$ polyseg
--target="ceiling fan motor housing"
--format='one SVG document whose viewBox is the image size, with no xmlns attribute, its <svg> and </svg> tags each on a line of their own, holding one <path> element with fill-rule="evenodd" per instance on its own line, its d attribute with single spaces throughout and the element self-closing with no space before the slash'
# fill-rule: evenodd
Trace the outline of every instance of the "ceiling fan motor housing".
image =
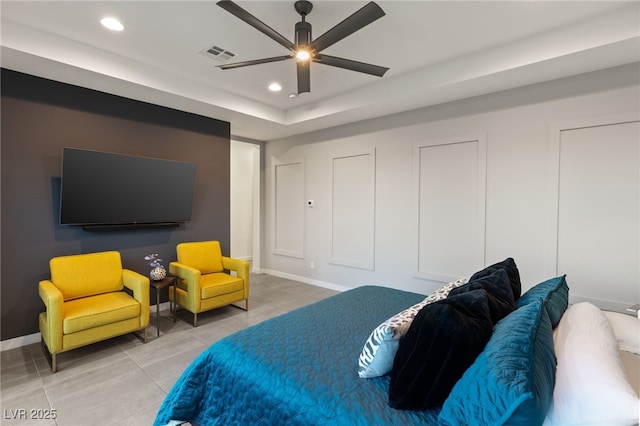
<svg viewBox="0 0 640 426">
<path fill-rule="evenodd" d="M 307 46 L 311 44 L 312 38 L 311 32 L 312 30 L 311 24 L 310 23 L 303 21 L 296 23 L 295 28 L 295 47 Z"/>
<path fill-rule="evenodd" d="M 304 0 L 295 1 L 294 8 L 301 16 L 303 20 L 295 24 L 295 32 L 294 41 L 296 49 L 302 46 L 306 46 L 310 45 L 312 41 L 312 37 L 311 33 L 312 29 L 311 25 L 305 21 L 305 17 L 310 13 L 313 8 L 313 6 L 311 2 Z"/>
</svg>

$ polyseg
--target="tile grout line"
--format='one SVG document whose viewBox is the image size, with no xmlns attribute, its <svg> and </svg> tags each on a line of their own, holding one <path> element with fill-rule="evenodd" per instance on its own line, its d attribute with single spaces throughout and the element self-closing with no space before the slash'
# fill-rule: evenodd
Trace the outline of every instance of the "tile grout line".
<svg viewBox="0 0 640 426">
<path fill-rule="evenodd" d="M 53 410 L 54 408 L 45 384 L 41 373 L 36 361 L 33 351 L 29 348 L 29 354 L 35 370 L 39 380 L 44 394 L 50 409 Z M 56 425 L 59 425 L 58 420 L 57 422 L 57 416 L 53 420 Z M 39 350 L 43 350 L 42 345 L 38 345 Z"/>
<path fill-rule="evenodd" d="M 116 343 L 117 345 L 124 353 L 143 373 L 160 391 L 166 398 L 166 392 L 162 388 L 158 382 L 150 376 L 143 366 L 142 366 L 122 347 L 120 343 Z M 130 418 L 136 415 L 140 412 L 147 408 L 153 406 L 150 404 L 145 406 L 128 416 L 109 423 L 112 424 L 124 421 L 128 418 Z"/>
</svg>

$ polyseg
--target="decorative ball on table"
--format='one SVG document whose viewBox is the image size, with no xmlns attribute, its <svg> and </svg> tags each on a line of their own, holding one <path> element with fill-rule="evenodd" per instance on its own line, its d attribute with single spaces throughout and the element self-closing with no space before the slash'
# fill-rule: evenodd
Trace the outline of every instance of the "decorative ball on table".
<svg viewBox="0 0 640 426">
<path fill-rule="evenodd" d="M 154 281 L 158 281 L 162 280 L 166 277 L 167 273 L 166 269 L 162 264 L 162 259 L 159 258 L 159 254 L 155 253 L 156 254 L 151 254 L 144 257 L 144 260 L 149 261 L 148 265 L 152 267 L 150 274 L 150 279 Z"/>
</svg>

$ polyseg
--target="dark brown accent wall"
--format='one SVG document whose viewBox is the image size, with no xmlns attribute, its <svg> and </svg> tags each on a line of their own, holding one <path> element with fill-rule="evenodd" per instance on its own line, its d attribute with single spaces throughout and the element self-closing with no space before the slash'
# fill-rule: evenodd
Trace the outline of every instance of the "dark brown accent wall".
<svg viewBox="0 0 640 426">
<path fill-rule="evenodd" d="M 148 274 L 149 268 L 143 258 L 146 254 L 159 253 L 167 264 L 176 258 L 175 247 L 179 242 L 213 239 L 220 240 L 224 254 L 229 254 L 230 230 L 230 124 L 226 122 L 8 70 L 1 69 L 1 125 L 1 274 L 0 289 L 1 328 L 0 341 L 38 332 L 38 314 L 45 309 L 38 295 L 38 281 L 49 278 L 48 260 L 56 256 L 110 250 L 120 250 L 125 268 Z M 196 183 L 192 221 L 173 228 L 161 228 L 89 232 L 80 227 L 59 225 L 59 197 L 62 147 L 69 147 L 191 162 L 197 164 Z M 157 208 L 163 208 L 163 200 L 158 200 Z"/>
</svg>

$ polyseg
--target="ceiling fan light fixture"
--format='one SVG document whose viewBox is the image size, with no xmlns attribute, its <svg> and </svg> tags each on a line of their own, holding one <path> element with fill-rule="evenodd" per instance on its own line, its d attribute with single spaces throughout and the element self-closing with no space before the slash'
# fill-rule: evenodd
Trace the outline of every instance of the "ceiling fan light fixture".
<svg viewBox="0 0 640 426">
<path fill-rule="evenodd" d="M 296 59 L 300 61 L 306 61 L 310 59 L 311 57 L 311 53 L 307 50 L 303 48 L 302 49 L 298 49 L 295 54 Z"/>
</svg>

